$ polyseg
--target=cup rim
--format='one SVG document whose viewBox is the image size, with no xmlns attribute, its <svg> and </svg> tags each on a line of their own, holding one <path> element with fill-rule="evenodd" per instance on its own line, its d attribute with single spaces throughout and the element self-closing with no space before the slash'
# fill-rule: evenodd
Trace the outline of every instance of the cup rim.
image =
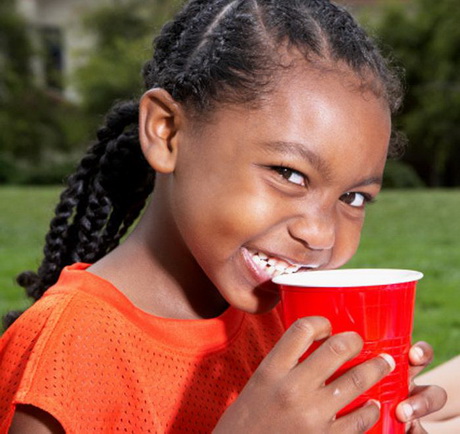
<svg viewBox="0 0 460 434">
<path fill-rule="evenodd" d="M 275 284 L 283 286 L 309 287 L 330 288 L 353 287 L 366 287 L 397 284 L 419 281 L 423 276 L 423 273 L 414 270 L 386 268 L 350 268 L 352 269 L 328 270 L 316 270 L 299 272 L 288 275 L 281 275 L 271 279 Z"/>
</svg>

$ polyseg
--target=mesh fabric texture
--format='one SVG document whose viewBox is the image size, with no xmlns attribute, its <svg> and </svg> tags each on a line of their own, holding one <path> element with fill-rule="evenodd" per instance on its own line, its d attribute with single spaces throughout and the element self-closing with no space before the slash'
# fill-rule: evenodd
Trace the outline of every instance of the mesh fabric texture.
<svg viewBox="0 0 460 434">
<path fill-rule="evenodd" d="M 174 320 L 155 317 L 137 308 L 119 291 L 108 282 L 86 271 L 88 264 L 76 264 L 65 269 L 56 285 L 48 290 L 45 296 L 31 307 L 9 328 L 0 341 L 0 433 L 7 433 L 17 404 L 31 404 L 55 416 L 68 433 L 111 433 L 118 432 L 143 433 L 210 432 L 227 406 L 233 402 L 255 369 L 282 334 L 282 327 L 277 310 L 261 315 L 250 315 L 229 307 L 219 318 L 207 320 Z"/>
</svg>

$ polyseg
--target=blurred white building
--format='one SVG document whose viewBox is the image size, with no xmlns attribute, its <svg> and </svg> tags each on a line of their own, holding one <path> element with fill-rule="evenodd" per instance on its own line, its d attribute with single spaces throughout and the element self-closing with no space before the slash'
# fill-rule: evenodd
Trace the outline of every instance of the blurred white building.
<svg viewBox="0 0 460 434">
<path fill-rule="evenodd" d="M 71 77 L 76 68 L 83 60 L 82 54 L 86 48 L 94 42 L 91 34 L 82 28 L 82 18 L 92 8 L 96 8 L 111 2 L 119 2 L 124 0 L 16 0 L 19 10 L 30 24 L 30 32 L 33 41 L 40 54 L 35 57 L 34 68 L 38 81 L 42 85 L 61 94 L 68 100 L 78 101 L 78 94 L 71 84 Z M 344 5 L 355 11 L 361 9 L 369 11 L 373 11 L 380 6 L 393 0 L 335 0 L 336 2 Z M 409 0 L 395 0 L 403 3 Z"/>
<path fill-rule="evenodd" d="M 61 93 L 66 99 L 78 100 L 78 95 L 69 83 L 69 78 L 76 67 L 82 60 L 81 52 L 93 42 L 90 34 L 81 28 L 81 18 L 92 7 L 97 7 L 109 0 L 87 0 L 17 0 L 17 7 L 30 25 L 30 32 L 32 40 L 38 53 L 33 66 L 38 80 L 43 86 Z"/>
</svg>

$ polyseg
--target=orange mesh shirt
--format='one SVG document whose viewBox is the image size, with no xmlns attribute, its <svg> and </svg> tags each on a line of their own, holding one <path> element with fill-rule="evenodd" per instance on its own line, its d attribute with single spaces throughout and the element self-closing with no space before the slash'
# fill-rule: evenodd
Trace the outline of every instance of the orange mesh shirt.
<svg viewBox="0 0 460 434">
<path fill-rule="evenodd" d="M 5 434 L 10 426 L 16 404 L 29 404 L 44 410 L 54 416 L 68 433 L 118 432 L 141 433 L 211 432 L 224 410 L 237 396 L 262 359 L 282 335 L 282 326 L 276 310 L 263 315 L 250 315 L 231 308 L 218 318 L 207 320 L 181 320 L 158 318 L 144 312 L 134 306 L 126 297 L 108 282 L 86 271 L 88 265 L 76 264 L 64 270 L 57 284 L 48 290 L 45 296 L 31 307 L 9 328 L 0 341 L 0 432 Z"/>
</svg>

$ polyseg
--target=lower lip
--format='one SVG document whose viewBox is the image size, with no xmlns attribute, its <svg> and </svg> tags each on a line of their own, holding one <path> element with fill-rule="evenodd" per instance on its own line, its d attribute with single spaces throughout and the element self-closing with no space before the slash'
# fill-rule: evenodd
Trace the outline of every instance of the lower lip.
<svg viewBox="0 0 460 434">
<path fill-rule="evenodd" d="M 242 256 L 245 263 L 251 275 L 257 284 L 262 284 L 272 279 L 271 275 L 263 271 L 259 268 L 257 266 L 252 259 L 252 256 L 246 248 L 242 248 Z"/>
</svg>

